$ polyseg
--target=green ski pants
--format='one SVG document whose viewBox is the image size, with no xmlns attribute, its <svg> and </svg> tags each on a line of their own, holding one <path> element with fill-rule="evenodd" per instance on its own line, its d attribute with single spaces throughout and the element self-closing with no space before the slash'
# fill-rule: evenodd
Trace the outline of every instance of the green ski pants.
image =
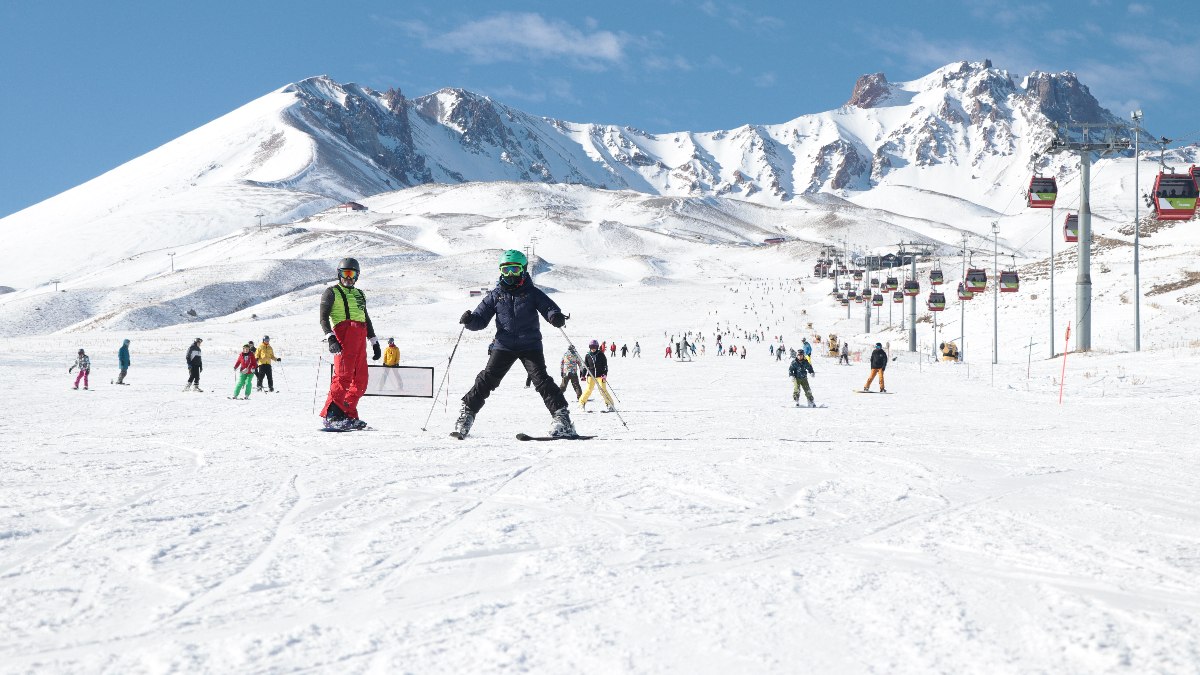
<svg viewBox="0 0 1200 675">
<path fill-rule="evenodd" d="M 233 396 L 236 398 L 239 394 L 239 392 L 244 386 L 245 392 L 245 397 L 249 399 L 252 383 L 254 377 L 254 373 L 241 373 L 238 378 L 235 384 L 235 388 Z"/>
<path fill-rule="evenodd" d="M 793 400 L 798 401 L 801 390 L 802 388 L 808 401 L 813 401 L 813 396 L 807 378 L 793 378 L 794 383 Z"/>
</svg>

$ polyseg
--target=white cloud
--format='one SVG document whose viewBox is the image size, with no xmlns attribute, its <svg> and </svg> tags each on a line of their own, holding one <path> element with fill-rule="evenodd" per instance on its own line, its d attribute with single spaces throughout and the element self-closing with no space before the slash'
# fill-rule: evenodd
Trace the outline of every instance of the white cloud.
<svg viewBox="0 0 1200 675">
<path fill-rule="evenodd" d="M 448 32 L 422 36 L 425 46 L 432 49 L 463 54 L 478 62 L 485 63 L 531 60 L 564 59 L 574 65 L 597 69 L 620 62 L 625 56 L 624 50 L 629 38 L 607 30 L 582 30 L 560 20 L 551 20 L 535 13 L 502 13 L 486 18 L 468 22 Z"/>
<path fill-rule="evenodd" d="M 765 72 L 753 78 L 753 84 L 757 87 L 768 88 L 774 85 L 777 80 L 776 74 L 773 72 Z"/>
<path fill-rule="evenodd" d="M 1132 3 L 1127 6 L 1127 10 L 1129 14 L 1140 16 L 1145 15 L 1150 13 L 1151 9 L 1148 5 L 1137 3 Z"/>
</svg>

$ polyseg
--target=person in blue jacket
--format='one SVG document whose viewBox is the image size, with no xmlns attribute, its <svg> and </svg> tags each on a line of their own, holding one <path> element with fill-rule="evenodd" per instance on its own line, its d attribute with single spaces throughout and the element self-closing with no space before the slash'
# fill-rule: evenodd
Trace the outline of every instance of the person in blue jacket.
<svg viewBox="0 0 1200 675">
<path fill-rule="evenodd" d="M 544 292 L 534 286 L 527 270 L 527 257 L 519 250 L 507 250 L 502 254 L 499 265 L 500 276 L 498 285 L 486 295 L 475 310 L 464 312 L 459 321 L 468 330 L 477 331 L 486 328 L 495 316 L 496 334 L 487 364 L 477 376 L 473 386 L 462 399 L 463 404 L 453 434 L 460 439 L 468 434 L 478 412 L 515 362 L 520 361 L 552 416 L 551 436 L 568 437 L 576 435 L 565 396 L 547 372 L 539 321 L 539 315 L 556 328 L 561 328 L 568 317 Z"/>
<path fill-rule="evenodd" d="M 121 385 L 128 384 L 123 381 L 131 364 L 129 351 L 130 339 L 124 339 L 122 345 L 118 351 L 119 373 L 115 383 Z"/>
</svg>

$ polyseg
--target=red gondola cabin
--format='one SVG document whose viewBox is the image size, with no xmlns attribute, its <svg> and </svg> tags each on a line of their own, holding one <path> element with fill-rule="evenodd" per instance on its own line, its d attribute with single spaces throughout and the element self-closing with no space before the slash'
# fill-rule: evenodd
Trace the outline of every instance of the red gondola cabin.
<svg viewBox="0 0 1200 675">
<path fill-rule="evenodd" d="M 1052 208 L 1055 204 L 1057 193 L 1056 179 L 1052 177 L 1035 176 L 1031 179 L 1029 188 L 1027 193 L 1028 197 L 1028 206 L 1032 208 Z"/>
</svg>

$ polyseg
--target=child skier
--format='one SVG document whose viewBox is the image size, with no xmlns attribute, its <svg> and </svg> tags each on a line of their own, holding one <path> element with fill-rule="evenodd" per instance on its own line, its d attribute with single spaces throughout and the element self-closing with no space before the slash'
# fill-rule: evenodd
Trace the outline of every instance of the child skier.
<svg viewBox="0 0 1200 675">
<path fill-rule="evenodd" d="M 582 395 L 579 374 L 583 369 L 582 363 L 573 344 L 567 350 L 560 363 L 560 372 L 562 379 L 558 389 L 565 394 L 565 392 L 568 381 L 572 386 L 577 400 Z"/>
<path fill-rule="evenodd" d="M 239 392 L 244 386 L 245 392 L 244 400 L 248 400 L 250 397 L 252 381 L 257 367 L 257 361 L 252 347 L 250 343 L 245 343 L 233 367 L 238 374 L 232 398 L 238 399 Z"/>
<path fill-rule="evenodd" d="M 809 407 L 815 407 L 815 402 L 807 379 L 810 374 L 815 377 L 815 372 L 810 362 L 802 352 L 798 351 L 789 367 L 789 375 L 793 380 L 793 399 L 797 407 L 800 407 L 799 398 L 801 388 L 804 391 Z"/>
<path fill-rule="evenodd" d="M 551 437 L 573 437 L 577 435 L 569 414 L 569 407 L 563 394 L 547 373 L 539 322 L 539 315 L 556 328 L 561 328 L 568 317 L 544 292 L 535 287 L 527 271 L 527 257 L 519 250 L 506 250 L 499 261 L 500 276 L 498 285 L 486 295 L 475 310 L 464 312 L 459 322 L 469 330 L 477 331 L 487 327 L 494 315 L 496 319 L 495 347 L 484 369 L 477 375 L 474 385 L 462 399 L 463 403 L 453 436 L 462 440 L 469 432 L 475 417 L 490 395 L 500 384 L 504 376 L 516 361 L 521 361 L 538 393 L 552 416 Z"/>
<path fill-rule="evenodd" d="M 89 390 L 88 382 L 90 371 L 90 358 L 86 355 L 85 350 L 81 348 L 77 353 L 77 359 L 74 365 L 69 368 L 68 372 L 70 373 L 75 369 L 79 370 L 74 383 L 73 389 L 79 389 L 79 383 L 82 378 L 83 384 L 83 390 Z"/>
<path fill-rule="evenodd" d="M 603 351 L 599 350 L 599 346 L 596 340 L 592 340 L 589 344 L 589 352 L 584 358 L 584 371 L 587 375 L 587 386 L 579 399 L 580 409 L 584 410 L 593 390 L 598 383 L 602 398 L 606 405 L 606 412 L 614 412 L 615 408 L 613 400 L 607 388 L 606 382 L 607 372 L 607 360 Z"/>
</svg>

